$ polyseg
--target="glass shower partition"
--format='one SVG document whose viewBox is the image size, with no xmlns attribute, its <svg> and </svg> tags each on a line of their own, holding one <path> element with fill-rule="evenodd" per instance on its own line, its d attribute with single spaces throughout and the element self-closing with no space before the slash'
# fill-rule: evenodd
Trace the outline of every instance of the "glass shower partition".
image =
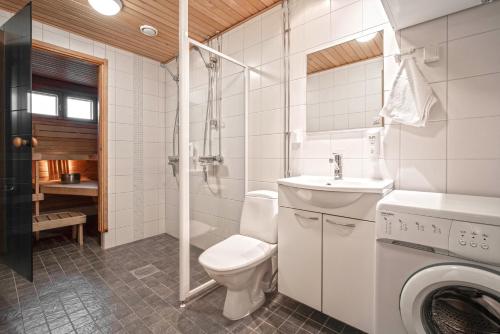
<svg viewBox="0 0 500 334">
<path fill-rule="evenodd" d="M 167 146 L 170 167 L 167 179 L 167 233 L 179 237 L 180 285 L 180 301 L 184 302 L 195 296 L 207 291 L 215 285 L 198 261 L 198 257 L 203 251 L 230 236 L 239 232 L 239 224 L 243 201 L 247 188 L 247 130 L 248 98 L 248 68 L 240 62 L 220 52 L 220 41 L 214 40 L 210 43 L 213 48 L 190 39 L 191 45 L 189 56 L 189 170 L 180 170 L 178 160 L 179 153 L 178 140 L 178 121 L 179 117 L 177 99 L 178 93 L 175 61 L 167 64 L 167 69 L 171 74 L 167 76 L 167 115 L 169 124 L 167 138 L 169 142 Z M 180 215 L 182 207 L 178 192 L 180 175 L 189 172 L 189 214 Z M 187 223 L 190 227 L 179 233 Z M 190 217 L 182 222 L 180 217 Z"/>
</svg>

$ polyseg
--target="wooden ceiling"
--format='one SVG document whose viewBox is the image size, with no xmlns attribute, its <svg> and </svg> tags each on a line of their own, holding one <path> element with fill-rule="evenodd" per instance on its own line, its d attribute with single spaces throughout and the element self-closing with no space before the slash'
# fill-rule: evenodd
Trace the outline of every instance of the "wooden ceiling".
<svg viewBox="0 0 500 334">
<path fill-rule="evenodd" d="M 347 42 L 324 49 L 308 55 L 307 60 L 307 73 L 310 74 L 326 70 L 379 56 L 383 54 L 383 32 L 377 32 L 374 38 L 366 42 L 359 42 L 355 39 Z"/>
<path fill-rule="evenodd" d="M 118 15 L 109 17 L 101 15 L 92 9 L 86 0 L 33 0 L 33 18 L 38 21 L 123 49 L 163 62 L 171 59 L 176 56 L 178 48 L 178 0 L 123 0 L 123 9 Z M 201 42 L 247 20 L 253 16 L 281 2 L 281 0 L 189 0 L 189 36 Z M 0 0 L 0 8 L 13 12 L 17 11 L 30 1 L 24 0 Z M 160 34 L 156 37 L 148 37 L 139 32 L 139 27 L 145 23 L 156 27 Z"/>
<path fill-rule="evenodd" d="M 32 74 L 38 76 L 92 87 L 97 87 L 97 77 L 98 67 L 94 64 L 89 63 L 73 58 L 64 57 L 56 54 L 40 50 L 35 48 L 32 53 Z"/>
</svg>

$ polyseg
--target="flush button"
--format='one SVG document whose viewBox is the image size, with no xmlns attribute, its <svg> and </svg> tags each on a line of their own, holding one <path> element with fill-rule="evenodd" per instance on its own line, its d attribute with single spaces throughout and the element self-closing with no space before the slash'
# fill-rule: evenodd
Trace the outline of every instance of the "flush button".
<svg viewBox="0 0 500 334">
<path fill-rule="evenodd" d="M 472 241 L 470 243 L 471 248 L 472 247 L 477 247 L 478 244 L 476 243 L 478 242 Z"/>
<path fill-rule="evenodd" d="M 485 243 L 482 243 L 481 246 L 481 248 L 485 250 L 489 249 L 489 245 Z"/>
<path fill-rule="evenodd" d="M 466 241 L 462 239 L 460 239 L 459 242 L 460 245 L 465 246 L 466 245 Z"/>
</svg>

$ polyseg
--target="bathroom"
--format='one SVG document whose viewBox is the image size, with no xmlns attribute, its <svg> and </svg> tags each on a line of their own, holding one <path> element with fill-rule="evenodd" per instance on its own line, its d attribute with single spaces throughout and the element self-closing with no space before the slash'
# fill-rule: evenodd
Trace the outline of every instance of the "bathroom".
<svg viewBox="0 0 500 334">
<path fill-rule="evenodd" d="M 0 0 L 0 21 L 3 33 L 3 88 L 31 91 L 31 80 L 8 87 L 9 68 L 31 67 L 30 57 L 7 56 L 8 34 L 24 29 L 21 51 L 28 55 L 36 45 L 50 46 L 60 52 L 99 60 L 107 67 L 102 77 L 103 99 L 99 102 L 100 174 L 107 181 L 100 186 L 102 220 L 97 234 L 86 235 L 83 247 L 69 237 L 35 239 L 32 222 L 33 186 L 17 187 L 15 170 L 29 171 L 28 181 L 18 186 L 31 183 L 31 145 L 12 151 L 12 122 L 6 111 L 0 119 L 2 146 L 0 153 L 1 210 L 0 245 L 0 333 L 84 333 L 112 332 L 135 333 L 497 333 L 500 329 L 500 178 L 500 97 L 500 2 L 475 0 L 411 1 L 403 0 L 163 1 L 114 0 L 64 1 L 33 0 Z M 453 296 L 479 294 L 482 298 L 460 299 L 458 323 L 445 317 L 450 314 L 450 291 Z M 2 104 L 15 115 L 29 115 L 28 94 L 18 94 L 25 107 L 13 106 L 3 91 Z M 246 267 L 258 268 L 243 283 L 219 269 L 226 263 L 237 274 Z M 331 54 L 351 59 L 352 65 L 335 60 L 326 67 Z M 456 283 L 449 290 L 441 278 L 446 274 Z M 355 82 L 363 87 L 362 93 L 353 92 Z M 19 136 L 31 140 L 30 130 Z M 314 79 L 326 72 L 325 80 Z"/>
</svg>

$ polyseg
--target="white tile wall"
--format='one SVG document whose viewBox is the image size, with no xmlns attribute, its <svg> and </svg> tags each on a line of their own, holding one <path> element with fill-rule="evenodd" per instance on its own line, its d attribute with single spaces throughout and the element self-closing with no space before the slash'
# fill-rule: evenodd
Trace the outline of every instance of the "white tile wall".
<svg viewBox="0 0 500 334">
<path fill-rule="evenodd" d="M 392 124 L 388 119 L 382 133 L 381 157 L 377 160 L 368 158 L 364 131 L 336 132 L 324 134 L 307 134 L 301 146 L 293 145 L 292 173 L 297 174 L 331 174 L 328 157 L 335 150 L 345 155 L 345 175 L 350 176 L 381 177 L 394 178 L 396 188 L 500 196 L 500 184 L 496 175 L 500 169 L 499 134 L 500 102 L 496 89 L 500 82 L 498 49 L 500 34 L 500 26 L 495 19 L 500 15 L 500 3 L 490 4 L 395 32 L 389 26 L 379 0 L 342 0 L 320 1 L 292 0 L 290 4 L 291 12 L 291 118 L 292 130 L 306 130 L 306 115 L 315 111 L 306 109 L 306 54 L 323 45 L 330 45 L 342 36 L 341 41 L 349 40 L 349 35 L 361 34 L 365 29 L 377 26 L 384 31 L 384 68 L 385 94 L 390 91 L 397 66 L 392 56 L 402 48 L 421 47 L 430 44 L 439 45 L 441 59 L 438 63 L 426 64 L 419 60 L 419 66 L 439 99 L 430 116 L 430 122 L 426 128 L 419 129 Z M 281 9 L 277 7 L 223 35 L 223 52 L 240 57 L 251 67 L 249 110 L 249 189 L 276 189 L 276 179 L 283 176 L 283 94 Z M 205 195 L 192 200 L 195 231 L 200 229 L 200 222 L 217 227 L 226 233 L 234 233 L 237 229 L 241 202 L 224 203 L 215 202 Z M 177 234 L 177 197 L 175 181 L 170 175 L 166 197 L 167 233 Z M 175 85 L 167 84 L 167 105 L 173 110 L 175 103 Z M 237 152 L 242 143 L 225 144 L 229 158 L 229 152 Z M 219 217 L 214 223 L 214 211 L 222 210 L 227 218 Z M 201 246 L 217 239 L 196 240 Z M 340 114 L 332 122 L 348 122 Z M 241 190 L 228 189 L 232 196 L 241 194 Z M 225 183 L 230 187 L 238 187 L 237 183 Z M 174 124 L 171 115 L 167 124 Z M 354 100 L 350 108 L 357 107 Z M 167 130 L 169 140 L 172 131 Z M 229 206 L 234 209 L 228 214 Z M 316 112 L 320 115 L 321 107 Z"/>
<path fill-rule="evenodd" d="M 208 184 L 203 181 L 202 168 L 194 157 L 191 163 L 190 184 L 191 243 L 199 247 L 206 248 L 238 231 L 241 210 L 244 191 L 244 113 L 243 77 L 242 70 L 222 59 L 222 94 L 221 107 L 223 120 L 222 139 L 222 154 L 225 162 L 220 166 L 208 170 Z M 269 60 L 281 57 L 280 44 L 276 45 L 277 39 L 270 34 L 269 43 L 265 48 L 261 43 L 261 17 L 257 17 L 249 22 L 239 30 L 234 30 L 226 35 L 229 39 L 223 41 L 223 48 L 232 52 L 230 55 L 235 58 L 247 58 L 254 64 L 260 64 L 263 52 Z M 195 148 L 195 157 L 202 156 L 203 149 L 204 127 L 207 104 L 207 71 L 197 51 L 193 51 L 191 55 L 190 76 L 191 80 L 190 101 L 190 140 Z M 166 178 L 167 188 L 167 209 L 165 230 L 174 236 L 178 236 L 178 202 L 178 184 L 169 165 Z M 173 155 L 172 136 L 177 104 L 177 87 L 169 75 L 166 82 L 167 110 L 168 125 L 166 138 L 168 155 Z M 274 85 L 280 81 L 280 62 L 269 62 L 269 74 L 266 78 L 266 85 Z M 213 153 L 218 154 L 218 132 L 213 137 Z M 168 66 L 176 72 L 176 64 L 172 61 Z M 241 37 L 243 31 L 244 40 L 233 39 L 234 35 Z M 203 51 L 204 58 L 208 59 L 208 55 Z"/>
<path fill-rule="evenodd" d="M 382 133 L 382 147 L 380 160 L 368 159 L 364 131 L 334 132 L 319 135 L 307 134 L 302 145 L 293 145 L 292 169 L 294 174 L 330 174 L 329 155 L 335 150 L 345 153 L 345 175 L 393 177 L 398 188 L 500 196 L 500 186 L 497 175 L 500 170 L 499 132 L 500 128 L 500 96 L 497 92 L 500 81 L 500 2 L 495 2 L 394 32 L 388 23 L 379 0 L 291 0 L 291 85 L 293 89 L 291 115 L 292 129 L 305 130 L 306 120 L 306 90 L 304 86 L 307 53 L 322 47 L 345 41 L 365 31 L 384 29 L 384 68 L 385 96 L 390 91 L 397 66 L 392 55 L 406 48 L 439 45 L 440 62 L 425 64 L 418 59 L 418 65 L 439 99 L 439 103 L 432 110 L 428 127 L 420 129 L 393 124 L 388 119 Z M 281 67 L 282 55 L 270 47 L 282 39 L 280 9 L 277 7 L 261 16 L 253 20 L 224 35 L 224 51 L 231 55 L 243 50 L 244 61 L 252 66 L 249 125 L 250 139 L 249 143 L 250 157 L 249 164 L 250 188 L 276 189 L 275 180 L 283 175 L 282 123 L 283 96 Z M 249 42 L 241 40 L 251 35 Z M 421 51 L 417 51 L 417 57 L 421 57 Z"/>
<path fill-rule="evenodd" d="M 384 31 L 384 77 L 386 94 L 390 89 L 397 67 L 392 55 L 400 49 L 430 45 L 439 45 L 441 60 L 436 63 L 425 64 L 419 59 L 418 65 L 440 101 L 432 110 L 428 126 L 421 129 L 393 124 L 388 120 L 382 136 L 383 143 L 380 161 L 374 161 L 367 158 L 364 131 L 354 131 L 350 134 L 338 133 L 315 135 L 308 134 L 302 146 L 293 150 L 295 159 L 292 164 L 294 173 L 323 174 L 329 173 L 328 157 L 334 150 L 343 152 L 346 159 L 345 169 L 350 176 L 383 176 L 395 179 L 397 188 L 431 191 L 456 192 L 470 194 L 500 196 L 500 190 L 496 176 L 500 170 L 499 148 L 500 138 L 500 101 L 498 92 L 500 67 L 500 3 L 494 3 L 478 7 L 395 32 L 386 24 L 387 20 L 373 14 L 380 5 L 379 0 L 361 1 L 343 1 L 331 0 L 332 34 L 326 45 L 330 45 L 347 30 L 350 34 L 361 33 L 362 29 L 378 24 Z M 304 39 L 303 35 L 314 23 L 303 14 L 295 12 L 306 8 L 302 0 L 292 1 L 292 14 L 294 25 L 291 38 L 293 44 L 291 59 L 292 79 L 298 79 L 305 76 L 305 56 L 312 48 Z M 292 123 L 295 129 L 304 129 L 304 105 L 300 114 L 292 110 Z M 363 28 L 359 27 L 359 15 L 363 16 Z M 259 179 L 255 186 L 265 185 Z M 340 14 L 351 11 L 348 17 Z M 271 183 L 268 188 L 275 188 L 275 184 Z M 422 56 L 419 50 L 417 57 Z"/>
<path fill-rule="evenodd" d="M 498 150 L 500 105 L 497 89 L 500 82 L 500 1 L 481 6 L 396 32 L 389 28 L 379 0 L 291 0 L 291 74 L 294 97 L 291 122 L 294 129 L 305 129 L 305 56 L 313 47 L 334 42 L 340 36 L 360 33 L 365 29 L 376 26 L 384 29 L 384 52 L 385 92 L 389 91 L 397 66 L 391 56 L 401 48 L 439 44 L 441 60 L 433 64 L 418 63 L 440 101 L 431 114 L 431 122 L 426 129 L 415 129 L 390 123 L 383 129 L 382 158 L 376 161 L 367 158 L 363 131 L 314 135 L 307 135 L 301 147 L 294 147 L 292 165 L 293 173 L 326 174 L 331 172 L 327 159 L 333 150 L 341 150 L 346 156 L 345 174 L 355 176 L 381 176 L 394 178 L 398 188 L 500 196 L 500 154 Z M 110 232 L 105 235 L 105 246 L 109 247 L 135 240 L 129 208 L 130 199 L 137 190 L 144 193 L 144 238 L 165 231 L 177 236 L 177 197 L 175 180 L 165 162 L 165 145 L 170 149 L 176 92 L 174 83 L 165 79 L 165 73 L 157 63 L 69 33 L 59 29 L 35 22 L 33 32 L 34 37 L 56 45 L 107 58 L 109 63 L 109 107 L 110 131 L 109 220 Z M 277 7 L 223 35 L 223 52 L 242 59 L 252 67 L 249 123 L 250 143 L 249 173 L 251 189 L 263 188 L 276 189 L 275 180 L 283 174 L 282 130 L 283 96 L 281 58 L 281 9 Z M 151 170 L 153 177 L 148 177 L 146 189 L 131 188 L 135 176 L 133 172 L 134 145 L 129 136 L 133 128 L 134 100 L 139 92 L 133 92 L 133 63 L 138 57 L 143 61 L 144 124 L 145 130 L 144 154 L 151 158 L 144 163 L 144 174 Z M 229 219 L 224 218 L 213 224 L 226 234 L 236 232 L 241 200 L 226 199 L 211 203 L 206 195 L 201 198 L 214 205 L 210 208 L 227 212 Z M 239 157 L 241 142 L 230 144 L 228 137 L 224 144 L 227 156 Z M 230 197 L 241 192 L 241 182 L 225 183 Z M 168 178 L 158 183 L 156 177 L 161 180 L 166 170 Z M 198 211 L 196 218 L 205 217 Z M 5 19 L 10 15 L 0 12 Z"/>
<path fill-rule="evenodd" d="M 142 238 L 165 232 L 165 182 L 161 176 L 165 175 L 164 153 L 165 141 L 159 134 L 165 132 L 166 118 L 158 116 L 165 113 L 165 90 L 160 88 L 165 81 L 165 72 L 158 62 L 127 52 L 51 26 L 33 21 L 33 38 L 62 47 L 103 58 L 108 59 L 108 136 L 109 169 L 108 176 L 108 223 L 109 231 L 102 236 L 102 247 L 108 248 L 133 241 L 138 239 L 134 235 L 134 224 L 133 199 L 136 194 L 147 190 L 134 188 L 134 181 L 148 175 L 153 175 L 155 179 L 153 190 L 158 196 L 149 196 L 144 208 L 144 216 L 134 223 L 145 226 Z M 147 120 L 148 129 L 143 131 L 154 133 L 153 139 L 149 137 L 142 143 L 134 143 L 134 134 L 139 130 L 133 119 L 135 100 L 143 96 L 143 100 L 154 101 L 151 105 L 145 105 L 144 116 Z M 141 174 L 134 173 L 133 165 L 136 155 L 133 144 L 138 144 L 147 147 L 151 145 L 150 141 L 155 141 L 157 145 L 152 164 L 146 164 Z M 134 73 L 134 62 L 143 62 L 144 73 Z M 135 85 L 133 84 L 144 77 L 143 91 L 134 90 Z M 10 13 L 0 11 L 1 24 L 10 17 Z"/>
<path fill-rule="evenodd" d="M 307 131 L 311 132 L 358 128 L 371 127 L 378 112 L 382 106 L 382 77 L 383 57 L 376 58 L 320 72 L 307 76 L 306 85 L 307 118 L 306 123 Z M 301 85 L 296 92 L 292 88 L 293 105 L 303 105 L 303 89 Z M 293 80 L 294 86 L 304 80 Z M 335 121 L 341 119 L 340 123 Z"/>
<path fill-rule="evenodd" d="M 392 55 L 402 48 L 439 45 L 441 61 L 429 64 L 417 63 L 441 102 L 431 112 L 429 125 L 421 130 L 388 122 L 382 133 L 382 147 L 380 160 L 368 159 L 364 131 L 338 132 L 317 135 L 307 134 L 301 146 L 293 145 L 292 169 L 294 174 L 327 174 L 331 172 L 328 159 L 333 149 L 345 153 L 345 174 L 352 176 L 378 176 L 394 178 L 398 188 L 500 196 L 500 136 L 500 98 L 497 92 L 500 81 L 500 2 L 491 3 L 395 32 L 389 26 L 379 0 L 291 0 L 291 85 L 292 95 L 291 122 L 293 129 L 305 130 L 306 114 L 306 55 L 314 49 L 347 40 L 367 30 L 384 29 L 384 69 L 385 95 L 390 90 L 397 67 Z M 134 240 L 136 227 L 130 207 L 131 198 L 143 198 L 141 236 L 145 237 L 164 232 L 177 235 L 178 223 L 176 181 L 166 163 L 166 153 L 170 154 L 177 88 L 157 62 L 45 25 L 34 22 L 33 37 L 56 45 L 107 58 L 109 65 L 109 194 L 109 231 L 104 238 L 104 246 L 110 247 Z M 275 180 L 283 175 L 283 88 L 281 8 L 278 6 L 223 35 L 223 52 L 251 65 L 249 116 L 249 189 L 276 189 Z M 243 188 L 242 172 L 242 118 L 233 108 L 238 104 L 242 84 L 236 75 L 225 78 L 224 103 L 229 113 L 224 120 L 228 136 L 224 138 L 225 155 L 228 159 L 227 168 L 219 170 L 221 195 L 214 197 L 201 181 L 201 175 L 194 173 L 192 185 L 192 200 L 195 237 L 207 230 L 218 231 L 198 240 L 201 246 L 210 244 L 222 237 L 237 231 Z M 192 105 L 192 138 L 199 142 L 202 138 L 203 106 Z M 143 131 L 142 144 L 144 160 L 141 175 L 135 175 L 134 157 L 140 147 L 136 141 L 138 131 Z M 134 121 L 138 98 L 142 101 L 142 122 L 140 130 Z M 202 87 L 206 79 L 198 68 L 192 81 Z M 203 88 L 193 93 L 191 101 L 204 101 Z M 225 66 L 224 75 L 234 73 L 235 67 Z M 141 74 L 134 70 L 136 62 L 141 62 Z M 141 81 L 141 91 L 137 91 L 137 80 Z M 136 184 L 143 184 L 142 189 L 136 189 Z M 338 116 L 337 122 L 347 121 Z M 10 14 L 0 13 L 4 19 Z"/>
</svg>

